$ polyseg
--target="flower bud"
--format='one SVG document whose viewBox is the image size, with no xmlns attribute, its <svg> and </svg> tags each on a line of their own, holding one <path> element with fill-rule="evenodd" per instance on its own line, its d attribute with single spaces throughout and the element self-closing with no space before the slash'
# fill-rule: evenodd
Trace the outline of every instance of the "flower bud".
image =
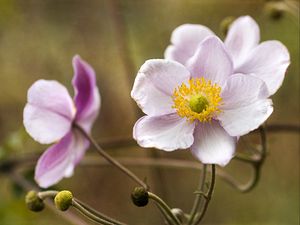
<svg viewBox="0 0 300 225">
<path fill-rule="evenodd" d="M 55 197 L 54 200 L 56 208 L 62 211 L 66 211 L 72 204 L 72 202 L 73 196 L 71 192 L 66 190 L 62 190 L 64 191 L 60 191 Z"/>
<path fill-rule="evenodd" d="M 132 202 L 137 206 L 140 207 L 146 206 L 147 205 L 149 200 L 149 196 L 147 190 L 143 187 L 135 187 L 131 195 Z"/>
<path fill-rule="evenodd" d="M 229 17 L 226 17 L 221 21 L 220 26 L 220 31 L 225 35 L 227 35 L 229 29 L 232 23 L 235 19 L 235 17 L 231 16 L 227 16 Z"/>
<path fill-rule="evenodd" d="M 26 195 L 25 197 L 25 201 L 27 206 L 29 210 L 36 212 L 39 212 L 43 210 L 45 206 L 43 200 L 39 198 L 37 192 L 33 191 L 29 191 Z"/>
<path fill-rule="evenodd" d="M 185 218 L 184 212 L 180 209 L 178 208 L 175 208 L 171 209 L 171 212 L 181 221 L 179 222 L 183 222 Z"/>
</svg>

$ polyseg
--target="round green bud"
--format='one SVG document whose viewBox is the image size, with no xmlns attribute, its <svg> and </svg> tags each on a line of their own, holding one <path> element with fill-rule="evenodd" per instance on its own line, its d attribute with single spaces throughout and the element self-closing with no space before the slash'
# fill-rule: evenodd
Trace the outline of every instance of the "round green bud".
<svg viewBox="0 0 300 225">
<path fill-rule="evenodd" d="M 147 191 L 144 187 L 135 187 L 131 195 L 132 202 L 137 206 L 139 207 L 143 207 L 147 205 L 149 200 L 149 195 Z"/>
<path fill-rule="evenodd" d="M 39 212 L 43 210 L 45 206 L 43 200 L 39 198 L 37 192 L 33 191 L 29 191 L 26 195 L 25 197 L 25 201 L 27 206 L 29 210 L 36 212 Z"/>
<path fill-rule="evenodd" d="M 220 26 L 220 31 L 225 35 L 227 35 L 229 29 L 232 23 L 235 19 L 235 17 L 231 16 L 227 16 L 229 17 L 226 17 L 221 21 Z"/>
<path fill-rule="evenodd" d="M 55 197 L 54 200 L 56 208 L 62 211 L 66 211 L 72 204 L 72 202 L 73 196 L 71 192 L 66 190 L 62 190 L 64 191 L 60 191 Z"/>
<path fill-rule="evenodd" d="M 192 96 L 189 100 L 189 106 L 192 111 L 198 113 L 200 113 L 206 109 L 209 104 L 209 103 L 206 97 L 199 95 L 200 96 L 196 95 L 197 96 Z"/>
</svg>

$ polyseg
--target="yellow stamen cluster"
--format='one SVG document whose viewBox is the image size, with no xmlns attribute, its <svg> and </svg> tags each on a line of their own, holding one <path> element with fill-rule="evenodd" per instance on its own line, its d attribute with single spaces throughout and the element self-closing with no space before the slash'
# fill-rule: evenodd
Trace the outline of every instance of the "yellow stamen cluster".
<svg viewBox="0 0 300 225">
<path fill-rule="evenodd" d="M 189 85 L 182 83 L 179 87 L 174 90 L 173 97 L 174 104 L 173 106 L 176 110 L 178 115 L 182 117 L 186 117 L 188 121 L 193 122 L 194 120 L 198 120 L 201 122 L 206 122 L 210 121 L 216 115 L 222 111 L 219 109 L 222 99 L 220 96 L 221 88 L 218 84 L 214 84 L 209 80 L 207 81 L 203 78 L 193 78 L 189 80 Z"/>
</svg>

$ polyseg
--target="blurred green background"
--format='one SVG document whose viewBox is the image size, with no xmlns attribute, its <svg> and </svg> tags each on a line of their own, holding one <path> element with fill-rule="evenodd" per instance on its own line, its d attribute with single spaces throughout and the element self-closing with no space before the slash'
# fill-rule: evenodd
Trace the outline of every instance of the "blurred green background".
<svg viewBox="0 0 300 225">
<path fill-rule="evenodd" d="M 263 0 L 104 0 L 25 0 L 0 0 L 0 147 L 0 159 L 28 152 L 42 152 L 46 147 L 33 142 L 22 128 L 22 111 L 26 101 L 27 88 L 38 79 L 56 79 L 68 87 L 73 94 L 70 82 L 73 74 L 71 60 L 74 54 L 79 54 L 95 68 L 102 99 L 102 107 L 100 115 L 94 127 L 93 135 L 102 143 L 117 139 L 130 139 L 133 125 L 141 113 L 130 97 L 130 91 L 137 71 L 144 61 L 151 58 L 162 58 L 164 50 L 168 44 L 172 29 L 184 23 L 194 23 L 206 25 L 223 38 L 218 26 L 224 17 L 231 16 L 251 15 L 260 24 L 262 40 L 276 39 L 284 43 L 290 51 L 292 62 L 281 89 L 272 97 L 275 109 L 267 124 L 299 124 L 299 18 L 286 15 L 279 20 L 272 20 L 265 13 Z M 216 189 L 203 224 L 242 225 L 299 225 L 299 133 L 279 133 L 268 134 L 269 148 L 269 155 L 263 167 L 261 180 L 258 185 L 252 192 L 245 194 L 238 193 L 218 178 Z M 161 216 L 153 203 L 144 208 L 137 208 L 130 202 L 130 194 L 135 184 L 113 167 L 84 167 L 78 166 L 72 178 L 64 180 L 57 185 L 56 189 L 70 189 L 80 199 L 95 207 L 100 211 L 130 224 L 149 225 L 163 224 Z M 199 174 L 198 170 L 156 169 L 145 167 L 131 167 L 141 178 L 146 177 L 154 192 L 160 195 L 173 207 L 180 207 L 187 213 L 191 208 Z M 71 224 L 49 209 L 37 214 L 27 210 L 23 200 L 24 194 L 12 183 L 10 177 L 0 173 L 0 225 L 37 225 Z M 117 148 L 108 147 L 106 151 L 115 156 L 120 156 L 178 158 L 194 160 L 188 151 L 181 151 L 167 154 L 158 150 L 140 149 L 134 141 Z M 226 169 L 245 181 L 250 175 L 250 169 L 242 163 L 232 162 Z M 100 157 L 95 155 L 95 161 Z M 87 224 L 93 224 L 84 219 Z"/>
</svg>

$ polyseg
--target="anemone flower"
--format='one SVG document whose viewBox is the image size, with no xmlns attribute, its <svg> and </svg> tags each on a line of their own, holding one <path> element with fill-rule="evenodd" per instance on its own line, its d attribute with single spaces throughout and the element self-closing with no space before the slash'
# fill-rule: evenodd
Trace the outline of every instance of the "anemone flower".
<svg viewBox="0 0 300 225">
<path fill-rule="evenodd" d="M 161 59 L 154 59 L 146 61 L 140 69 L 135 80 L 131 95 L 146 115 L 137 121 L 133 130 L 133 136 L 140 146 L 147 148 L 152 147 L 167 151 L 172 151 L 178 149 L 190 149 L 194 156 L 203 163 L 210 164 L 226 165 L 234 155 L 238 136 L 244 135 L 257 128 L 269 117 L 273 110 L 272 102 L 268 97 L 268 88 L 262 80 L 253 75 L 246 75 L 239 73 L 234 73 L 233 63 L 222 42 L 214 35 L 202 41 L 194 54 L 184 66 L 176 61 Z"/>
<path fill-rule="evenodd" d="M 260 36 L 260 31 L 256 22 L 249 16 L 242 16 L 237 19 L 231 24 L 224 42 L 226 48 L 233 60 L 234 70 L 235 73 L 250 74 L 256 76 L 264 81 L 268 87 L 269 95 L 273 95 L 281 85 L 283 81 L 285 73 L 290 62 L 289 52 L 283 44 L 276 40 L 265 41 L 259 44 Z M 210 29 L 202 25 L 190 24 L 185 24 L 176 28 L 171 35 L 171 45 L 166 48 L 165 55 L 165 59 L 174 60 L 183 64 L 185 66 L 189 58 L 195 54 L 197 47 L 204 39 L 215 34 Z"/>
<path fill-rule="evenodd" d="M 96 78 L 95 73 L 91 66 L 82 60 L 79 56 L 75 56 L 73 60 L 74 76 L 72 82 L 75 93 L 74 101 L 70 96 L 67 90 L 63 85 L 56 81 L 44 80 L 38 80 L 29 88 L 27 98 L 27 103 L 24 109 L 23 118 L 24 125 L 27 131 L 33 139 L 42 144 L 48 144 L 55 143 L 46 150 L 39 159 L 35 171 L 35 179 L 41 187 L 46 188 L 58 182 L 64 177 L 70 177 L 73 173 L 74 168 L 81 159 L 89 146 L 89 142 L 85 137 L 75 126 L 78 126 L 89 134 L 96 118 L 100 107 L 100 97 L 98 89 L 96 85 Z"/>
</svg>

